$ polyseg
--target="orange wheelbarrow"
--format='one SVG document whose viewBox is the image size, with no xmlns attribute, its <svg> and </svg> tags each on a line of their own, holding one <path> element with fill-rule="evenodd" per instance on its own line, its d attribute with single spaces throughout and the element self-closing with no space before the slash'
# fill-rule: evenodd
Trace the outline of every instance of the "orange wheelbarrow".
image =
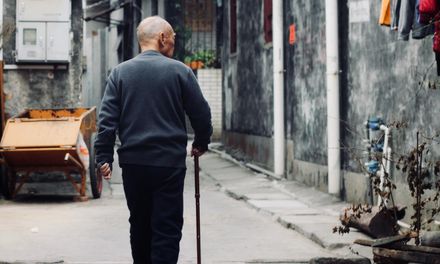
<svg viewBox="0 0 440 264">
<path fill-rule="evenodd" d="M 35 109 L 27 110 L 15 117 L 8 119 L 0 144 L 0 153 L 3 159 L 3 180 L 2 185 L 4 196 L 12 200 L 30 177 L 32 172 L 49 172 L 53 171 L 62 172 L 71 183 L 78 194 L 79 200 L 83 201 L 87 200 L 86 190 L 87 174 L 90 179 L 92 193 L 94 198 L 99 198 L 102 191 L 102 177 L 95 172 L 94 151 L 93 145 L 96 129 L 96 107 L 90 108 L 54 109 Z M 71 174 L 73 173 L 80 174 L 79 182 Z"/>
</svg>

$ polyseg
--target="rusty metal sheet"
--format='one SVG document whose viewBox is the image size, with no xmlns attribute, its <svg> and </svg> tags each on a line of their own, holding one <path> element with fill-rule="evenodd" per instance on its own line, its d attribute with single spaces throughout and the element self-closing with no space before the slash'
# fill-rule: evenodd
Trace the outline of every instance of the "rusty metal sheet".
<svg viewBox="0 0 440 264">
<path fill-rule="evenodd" d="M 424 252 L 410 251 L 406 250 L 392 249 L 377 247 L 373 248 L 373 253 L 375 257 L 375 260 L 382 258 L 389 260 L 398 261 L 402 261 L 418 263 L 431 264 L 440 264 L 440 255 L 435 253 Z"/>
<path fill-rule="evenodd" d="M 49 168 L 54 167 L 73 166 L 72 162 L 66 162 L 64 158 L 67 152 L 68 153 L 78 159 L 79 159 L 77 152 L 74 148 L 68 149 L 54 148 L 50 149 L 44 148 L 40 148 L 36 149 L 22 149 L 10 151 L 6 151 L 2 153 L 5 159 L 8 166 L 16 168 L 19 167 L 44 167 Z"/>
<path fill-rule="evenodd" d="M 84 113 L 88 111 L 90 109 L 84 108 L 73 108 L 71 109 L 31 109 L 24 113 L 24 116 L 19 116 L 22 117 L 27 117 L 33 119 L 50 119 L 66 117 L 79 117 Z"/>
<path fill-rule="evenodd" d="M 74 158 L 79 159 L 75 150 L 79 134 L 82 133 L 88 147 L 90 147 L 90 136 L 96 129 L 96 107 L 90 108 L 56 109 L 35 109 L 27 110 L 18 116 L 8 120 L 0 145 L 0 150 L 5 158 L 8 165 L 13 167 L 32 166 L 64 166 L 68 165 L 64 160 L 65 153 L 70 153 Z"/>
<path fill-rule="evenodd" d="M 60 146 L 75 146 L 78 138 L 81 122 L 79 121 L 73 121 L 68 119 L 64 120 L 55 119 L 51 121 L 49 120 L 39 120 L 31 121 L 33 120 L 12 119 L 7 123 L 3 137 L 0 144 L 0 148 L 24 148 L 37 147 Z"/>
</svg>

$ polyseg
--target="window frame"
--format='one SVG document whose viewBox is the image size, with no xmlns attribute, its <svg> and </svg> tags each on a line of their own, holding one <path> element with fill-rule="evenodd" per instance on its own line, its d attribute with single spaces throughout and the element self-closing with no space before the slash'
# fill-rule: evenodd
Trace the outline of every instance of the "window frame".
<svg viewBox="0 0 440 264">
<path fill-rule="evenodd" d="M 229 53 L 232 55 L 237 53 L 237 0 L 230 0 L 229 3 L 230 3 L 229 8 L 230 8 L 229 12 L 230 24 L 230 41 L 229 45 L 230 51 Z"/>
<path fill-rule="evenodd" d="M 272 0 L 264 0 L 263 7 L 263 27 L 265 44 L 271 44 L 273 41 L 272 19 L 273 10 L 272 5 Z"/>
</svg>

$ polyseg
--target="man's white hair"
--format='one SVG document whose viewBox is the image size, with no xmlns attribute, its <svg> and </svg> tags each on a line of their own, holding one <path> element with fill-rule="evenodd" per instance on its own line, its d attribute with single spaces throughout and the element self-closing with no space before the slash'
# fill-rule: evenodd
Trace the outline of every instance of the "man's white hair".
<svg viewBox="0 0 440 264">
<path fill-rule="evenodd" d="M 148 17 L 142 20 L 139 24 L 137 28 L 137 36 L 139 43 L 145 43 L 157 38 L 161 32 L 165 33 L 170 26 L 168 22 L 166 20 L 159 16 L 151 16 L 153 17 Z"/>
</svg>

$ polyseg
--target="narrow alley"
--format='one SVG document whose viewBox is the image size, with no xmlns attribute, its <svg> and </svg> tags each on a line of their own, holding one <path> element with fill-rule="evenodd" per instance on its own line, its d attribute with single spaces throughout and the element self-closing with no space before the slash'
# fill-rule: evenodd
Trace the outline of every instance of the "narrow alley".
<svg viewBox="0 0 440 264">
<path fill-rule="evenodd" d="M 131 263 L 128 229 L 128 215 L 121 183 L 120 171 L 116 170 L 110 184 L 106 182 L 102 199 L 91 199 L 87 202 L 72 202 L 72 196 L 39 196 L 23 194 L 18 196 L 15 201 L 0 201 L 0 263 Z M 257 208 L 228 196 L 220 182 L 215 179 L 215 169 L 223 169 L 228 180 L 243 181 L 243 172 L 247 170 L 221 158 L 218 154 L 211 152 L 201 158 L 201 203 L 202 257 L 203 263 L 309 263 L 310 259 L 317 258 L 335 257 L 335 253 L 314 242 L 296 231 L 286 229 L 269 213 L 256 210 Z M 188 169 L 186 178 L 184 226 L 179 263 L 196 263 L 194 176 L 192 160 L 187 158 Z M 286 198 L 282 193 L 271 193 L 273 198 Z M 291 207 L 285 205 L 277 208 L 293 211 Z M 260 184 L 260 197 L 267 192 Z M 300 211 L 307 213 L 305 207 Z M 332 235 L 329 228 L 327 236 Z M 206 174 L 211 171 L 211 175 Z"/>
<path fill-rule="evenodd" d="M 193 155 L 205 154 L 200 158 L 202 264 L 238 263 L 378 264 L 401 263 L 440 264 L 440 119 L 436 116 L 440 109 L 440 0 L 44 0 L 0 0 L 0 264 L 118 264 L 154 262 L 169 263 L 200 264 L 197 258 L 195 192 Z M 186 167 L 183 236 L 178 247 L 182 216 L 182 191 Z M 129 228 L 133 230 L 137 243 L 130 244 Z M 124 184 L 119 160 L 124 167 Z M 126 199 L 123 186 L 128 189 Z"/>
</svg>

